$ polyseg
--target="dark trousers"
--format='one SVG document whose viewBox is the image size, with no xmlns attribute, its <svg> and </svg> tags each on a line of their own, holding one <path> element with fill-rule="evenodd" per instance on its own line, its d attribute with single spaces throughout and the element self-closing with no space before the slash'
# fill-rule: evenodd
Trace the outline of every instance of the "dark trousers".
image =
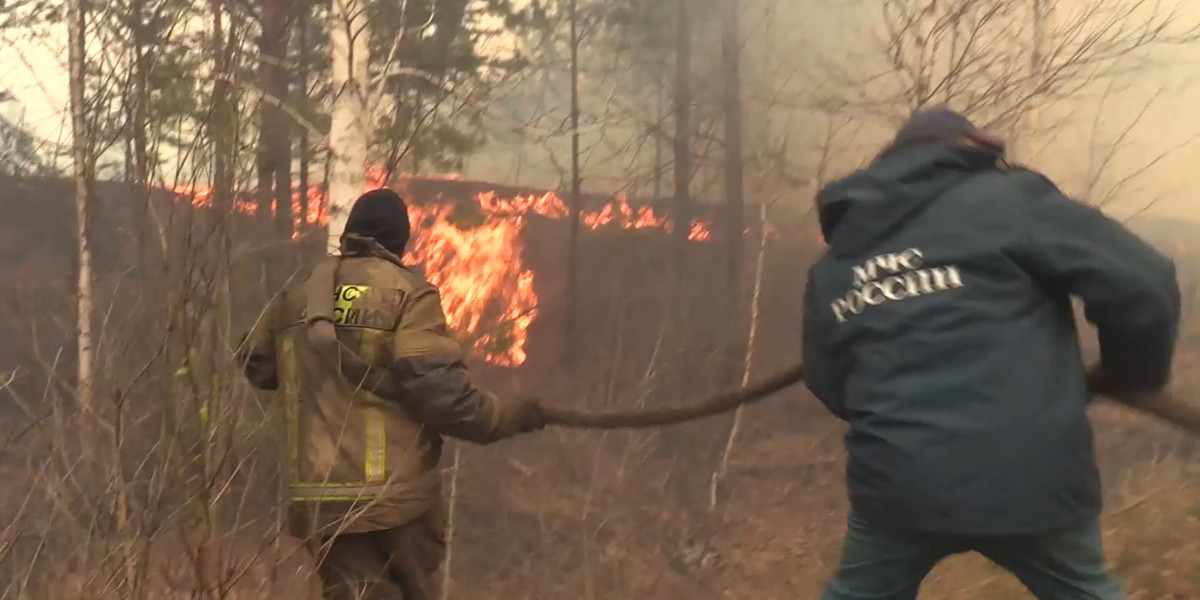
<svg viewBox="0 0 1200 600">
<path fill-rule="evenodd" d="M 921 534 L 903 534 L 877 528 L 852 513 L 840 564 L 835 578 L 827 587 L 821 600 L 912 600 L 916 598 L 920 584 L 938 562 L 951 555 L 974 551 L 979 553 L 1014 575 L 1040 600 L 1125 600 L 1124 592 L 1105 567 L 1099 520 L 1094 519 L 1063 529 L 1027 536 L 978 538 Z"/>
<path fill-rule="evenodd" d="M 440 568 L 445 556 L 444 525 L 440 513 L 429 513 L 398 528 L 361 533 L 339 535 L 325 541 L 318 567 L 326 600 L 440 600 Z"/>
</svg>

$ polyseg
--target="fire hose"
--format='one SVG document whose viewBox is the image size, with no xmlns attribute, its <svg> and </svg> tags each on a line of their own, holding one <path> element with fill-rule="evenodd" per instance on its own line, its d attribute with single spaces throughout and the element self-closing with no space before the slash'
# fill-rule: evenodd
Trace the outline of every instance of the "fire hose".
<svg viewBox="0 0 1200 600">
<path fill-rule="evenodd" d="M 593 412 L 558 406 L 546 406 L 540 407 L 546 424 L 574 428 L 609 429 L 647 428 L 677 424 L 729 412 L 741 406 L 753 403 L 804 380 L 804 364 L 800 363 L 752 385 L 721 393 L 692 404 L 671 407 Z"/>
<path fill-rule="evenodd" d="M 1136 394 L 1129 397 L 1122 397 L 1104 396 L 1118 404 L 1163 421 L 1175 427 L 1194 434 L 1200 434 L 1200 407 L 1175 397 L 1170 391 L 1151 394 Z"/>
<path fill-rule="evenodd" d="M 559 406 L 541 406 L 545 424 L 573 428 L 612 429 L 647 428 L 673 425 L 725 413 L 766 398 L 804 380 L 805 371 L 803 363 L 798 363 L 770 377 L 751 385 L 715 395 L 696 403 L 679 406 L 596 412 Z M 334 364 L 340 364 L 344 375 L 378 393 L 395 393 L 394 384 L 338 341 L 334 329 L 332 288 L 339 258 L 334 257 L 319 264 L 310 277 L 305 290 L 308 312 L 308 336 L 315 350 Z M 1108 395 L 1117 403 L 1162 420 L 1188 432 L 1200 434 L 1200 407 L 1178 399 L 1168 391 L 1150 394 Z M 402 266 L 400 259 L 377 245 L 373 240 L 349 235 L 368 246 L 378 256 Z"/>
<path fill-rule="evenodd" d="M 804 380 L 804 364 L 799 363 L 752 385 L 718 394 L 693 404 L 657 408 L 595 412 L 559 406 L 542 406 L 545 424 L 573 428 L 610 429 L 647 428 L 667 426 L 721 414 L 766 398 Z M 1193 434 L 1200 434 L 1200 407 L 1177 398 L 1169 391 L 1150 394 L 1134 394 L 1123 397 L 1097 394 L 1125 407 L 1150 416 Z"/>
</svg>

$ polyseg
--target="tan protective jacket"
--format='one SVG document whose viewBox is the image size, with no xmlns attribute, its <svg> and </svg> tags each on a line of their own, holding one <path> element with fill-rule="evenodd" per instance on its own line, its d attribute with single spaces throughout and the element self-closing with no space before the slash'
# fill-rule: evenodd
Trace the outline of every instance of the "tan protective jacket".
<svg viewBox="0 0 1200 600">
<path fill-rule="evenodd" d="M 301 514 L 310 530 L 326 535 L 372 531 L 400 526 L 426 512 L 440 495 L 439 463 L 443 434 L 478 443 L 495 441 L 528 430 L 528 415 L 523 404 L 502 404 L 496 397 L 473 386 L 464 365 L 461 347 L 450 337 L 437 290 L 386 252 L 363 256 L 333 257 L 316 267 L 304 284 L 285 289 L 268 307 L 260 323 L 249 332 L 241 354 L 247 377 L 257 388 L 275 390 L 286 414 L 290 481 L 294 518 Z M 313 320 L 306 307 L 321 289 L 333 299 L 330 333 L 335 331 L 343 356 L 367 363 L 373 376 L 386 378 L 385 385 L 369 385 L 362 379 L 354 381 L 339 369 L 338 359 L 321 353 L 310 332 Z"/>
</svg>

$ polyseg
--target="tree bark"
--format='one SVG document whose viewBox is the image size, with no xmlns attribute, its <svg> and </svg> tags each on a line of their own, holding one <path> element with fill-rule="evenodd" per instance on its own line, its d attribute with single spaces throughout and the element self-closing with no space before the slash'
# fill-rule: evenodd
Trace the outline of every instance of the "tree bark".
<svg viewBox="0 0 1200 600">
<path fill-rule="evenodd" d="M 75 210 L 77 247 L 76 264 L 77 272 L 76 287 L 77 311 L 76 341 L 77 361 L 76 385 L 77 402 L 84 414 L 94 411 L 94 352 L 92 323 L 93 307 L 92 268 L 92 253 L 90 243 L 90 218 L 94 195 L 95 172 L 91 136 L 87 123 L 86 88 L 86 40 L 87 0 L 70 0 L 68 10 L 69 93 L 72 122 L 72 148 L 75 189 Z"/>
<path fill-rule="evenodd" d="M 289 118 L 280 105 L 289 100 L 289 80 L 286 67 L 290 12 L 285 0 L 263 0 L 261 14 L 261 29 L 259 41 L 259 74 L 263 97 L 259 105 L 260 116 L 257 164 L 258 188 L 258 215 L 265 219 L 273 216 L 277 249 L 269 253 L 267 285 L 272 293 L 281 285 L 290 269 L 290 245 L 286 243 L 292 236 L 294 228 L 292 218 L 291 193 L 291 130 Z"/>
<path fill-rule="evenodd" d="M 690 182 L 692 174 L 691 137 L 691 106 L 692 100 L 690 74 L 691 48 L 691 27 L 689 6 L 690 0 L 676 0 L 677 21 L 676 42 L 675 104 L 674 175 L 675 184 L 674 197 L 674 230 L 676 242 L 676 269 L 682 271 L 684 252 L 692 224 L 692 200 L 690 196 Z"/>
<path fill-rule="evenodd" d="M 577 0 L 570 0 L 569 6 L 570 50 L 570 115 L 571 137 L 571 194 L 567 281 L 566 359 L 569 364 L 574 362 L 577 350 L 578 300 L 578 281 L 581 205 L 580 141 L 579 124 L 580 119 L 579 96 L 579 76 L 578 61 L 579 39 Z"/>
<path fill-rule="evenodd" d="M 744 109 L 742 102 L 740 69 L 741 65 L 740 0 L 725 0 L 726 12 L 723 25 L 722 48 L 724 67 L 724 80 L 723 100 L 725 151 L 724 159 L 726 202 L 725 218 L 726 282 L 723 301 L 726 326 L 721 334 L 724 339 L 725 359 L 721 361 L 722 382 L 731 381 L 740 367 L 744 370 L 744 361 L 737 358 L 750 355 L 744 347 L 746 340 L 744 319 L 743 242 L 745 234 L 743 133 Z"/>
<path fill-rule="evenodd" d="M 663 136 L 660 129 L 664 120 L 663 109 L 663 91 L 661 86 L 655 86 L 655 106 L 654 111 L 655 117 L 654 148 L 654 170 L 652 179 L 653 199 L 656 203 L 662 200 L 663 166 Z"/>
<path fill-rule="evenodd" d="M 231 167 L 233 148 L 234 107 L 232 96 L 230 42 L 227 37 L 223 21 L 224 8 L 222 0 L 210 0 L 212 15 L 212 47 L 215 76 L 213 87 L 212 115 L 209 120 L 208 127 L 213 149 L 213 183 L 212 187 L 213 205 L 217 212 L 233 210 L 233 172 Z"/>
<path fill-rule="evenodd" d="M 725 65 L 724 106 L 726 151 L 725 162 L 727 213 L 727 272 L 729 291 L 735 298 L 740 297 L 742 289 L 742 269 L 744 229 L 744 210 L 743 107 L 741 93 L 740 63 L 741 59 L 741 42 L 739 26 L 740 4 L 738 0 L 726 0 L 726 12 L 723 36 L 723 54 Z"/>
<path fill-rule="evenodd" d="M 148 138 L 148 117 L 150 65 L 146 27 L 143 23 L 145 8 L 145 0 L 133 0 L 130 4 L 130 30 L 133 59 L 132 83 L 128 100 L 130 106 L 127 116 L 129 120 L 128 132 L 130 143 L 129 163 L 131 168 L 129 183 L 131 197 L 138 201 L 138 233 L 137 248 L 139 265 L 144 285 L 151 268 L 149 246 L 146 239 L 155 228 L 150 218 L 151 212 L 150 172 Z"/>
<path fill-rule="evenodd" d="M 308 41 L 312 5 L 307 2 L 302 2 L 298 17 L 297 27 L 297 46 L 299 54 L 297 82 L 295 90 L 300 113 L 307 116 L 310 112 L 308 91 L 311 57 Z M 301 215 L 298 221 L 298 233 L 303 237 L 308 228 L 310 211 L 309 184 L 311 153 L 309 130 L 305 127 L 299 127 L 298 145 L 298 184 L 300 192 L 298 209 Z"/>
<path fill-rule="evenodd" d="M 213 59 L 215 74 L 213 89 L 212 114 L 207 125 L 212 145 L 212 210 L 208 211 L 212 227 L 211 262 L 214 284 L 211 291 L 216 312 L 212 319 L 211 335 L 217 340 L 228 338 L 230 323 L 230 283 L 229 268 L 232 243 L 229 221 L 235 218 L 234 207 L 234 164 L 236 148 L 235 132 L 237 121 L 237 108 L 233 93 L 233 55 L 236 44 L 232 31 L 227 31 L 224 25 L 225 8 L 224 0 L 211 0 Z"/>
<path fill-rule="evenodd" d="M 360 0 L 332 0 L 331 47 L 333 102 L 329 148 L 331 156 L 328 196 L 330 220 L 328 229 L 327 250 L 334 253 L 338 250 L 349 209 L 364 187 L 370 128 L 368 95 L 370 84 L 367 71 L 370 33 L 363 4 Z"/>
<path fill-rule="evenodd" d="M 1045 78 L 1046 67 L 1045 60 L 1047 49 L 1047 39 L 1051 25 L 1053 6 L 1049 0 L 1032 0 L 1031 10 L 1032 32 L 1032 39 L 1029 69 L 1032 86 L 1039 86 Z M 1032 103 L 1026 111 L 1025 117 L 1019 127 L 1010 151 L 1020 160 L 1025 161 L 1031 160 L 1036 152 L 1034 141 L 1041 133 L 1041 107 L 1036 103 Z"/>
</svg>

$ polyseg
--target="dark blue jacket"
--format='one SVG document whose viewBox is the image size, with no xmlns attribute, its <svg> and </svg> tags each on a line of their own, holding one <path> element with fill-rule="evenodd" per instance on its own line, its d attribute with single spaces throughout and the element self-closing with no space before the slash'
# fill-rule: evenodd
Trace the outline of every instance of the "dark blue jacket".
<svg viewBox="0 0 1200 600">
<path fill-rule="evenodd" d="M 1097 515 L 1102 503 L 1087 409 L 1089 397 L 1070 298 L 1082 299 L 1087 319 L 1098 328 L 1103 365 L 1120 386 L 1155 389 L 1168 381 L 1180 313 L 1180 298 L 1173 262 L 1099 211 L 1066 198 L 1048 179 L 1032 171 L 1004 168 L 992 150 L 935 143 L 902 150 L 824 188 L 817 197 L 820 222 L 830 250 L 810 269 L 805 302 L 804 350 L 809 388 L 834 414 L 847 421 L 848 483 L 852 508 L 870 522 L 886 527 L 965 535 L 1011 535 L 1040 532 Z"/>
</svg>

